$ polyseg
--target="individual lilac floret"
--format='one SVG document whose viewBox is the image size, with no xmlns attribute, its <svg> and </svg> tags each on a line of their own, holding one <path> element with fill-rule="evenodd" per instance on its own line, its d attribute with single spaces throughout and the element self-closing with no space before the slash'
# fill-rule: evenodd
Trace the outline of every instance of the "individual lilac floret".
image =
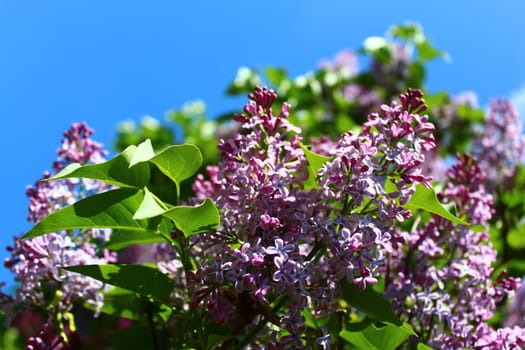
<svg viewBox="0 0 525 350">
<path fill-rule="evenodd" d="M 41 307 L 48 310 L 51 314 L 62 313 L 70 311 L 75 301 L 82 301 L 91 305 L 95 310 L 99 310 L 103 302 L 103 284 L 97 280 L 61 269 L 62 266 L 93 264 L 104 264 L 115 261 L 116 256 L 105 251 L 101 254 L 96 252 L 99 243 L 109 240 L 110 230 L 105 229 L 92 229 L 79 231 L 71 230 L 52 233 L 29 239 L 16 238 L 13 247 L 8 247 L 11 256 L 5 260 L 5 264 L 15 275 L 15 279 L 20 285 L 17 291 L 16 302 L 32 307 Z M 69 179 L 44 181 L 52 175 L 45 173 L 43 179 L 27 189 L 29 200 L 29 211 L 28 220 L 37 223 L 48 215 L 88 195 L 109 190 L 108 185 L 98 181 L 79 179 Z M 58 151 L 58 159 L 53 165 L 55 173 L 72 162 L 84 164 L 91 162 L 100 162 L 106 154 L 100 145 L 89 138 L 93 131 L 85 124 L 73 124 L 70 130 L 65 132 L 61 147 Z"/>
<path fill-rule="evenodd" d="M 371 115 L 361 134 L 346 133 L 329 150 L 318 143 L 313 149 L 324 149 L 333 160 L 327 162 L 317 175 L 317 188 L 305 189 L 305 181 L 309 176 L 306 158 L 301 145 L 300 130 L 287 122 L 289 106 L 284 103 L 278 115 L 273 115 L 272 104 L 277 97 L 272 90 L 258 88 L 252 93 L 244 114 L 234 117 L 241 124 L 238 132 L 232 140 L 221 140 L 219 144 L 222 160 L 218 166 L 208 168 L 209 180 L 199 177 L 194 187 L 197 201 L 209 196 L 214 200 L 221 213 L 221 230 L 213 235 L 194 237 L 196 248 L 213 256 L 211 261 L 201 260 L 203 265 L 194 276 L 194 305 L 204 301 L 210 315 L 223 322 L 245 321 L 236 327 L 234 332 L 246 332 L 258 322 L 270 322 L 286 330 L 288 335 L 276 339 L 275 347 L 301 347 L 305 326 L 301 312 L 308 307 L 316 317 L 336 310 L 335 302 L 340 295 L 341 280 L 345 279 L 364 288 L 377 282 L 379 268 L 392 250 L 393 224 L 411 215 L 399 205 L 409 199 L 417 183 L 429 184 L 430 179 L 420 174 L 419 167 L 424 160 L 424 153 L 434 147 L 432 134 L 433 126 L 427 122 L 427 117 L 418 115 L 425 107 L 420 91 L 410 90 L 401 96 L 401 103 L 381 107 L 381 113 Z M 286 296 L 288 302 L 278 311 L 279 319 L 272 319 L 267 306 Z M 247 320 L 244 312 L 251 309 L 253 316 Z M 387 189 L 387 177 L 391 186 Z"/>
<path fill-rule="evenodd" d="M 498 186 L 512 187 L 512 183 L 517 165 L 522 163 L 525 152 L 525 136 L 522 135 L 522 126 L 517 112 L 509 101 L 499 99 L 491 102 L 490 109 L 480 135 L 475 141 L 473 147 L 473 155 L 478 161 L 480 166 L 487 175 L 486 183 L 491 193 Z"/>
<path fill-rule="evenodd" d="M 458 216 L 463 217 L 471 224 L 486 227 L 483 232 L 474 231 L 466 226 L 455 224 L 441 217 L 434 216 L 424 227 L 402 233 L 406 240 L 406 245 L 397 246 L 386 267 L 386 294 L 392 298 L 394 309 L 403 320 L 409 322 L 428 345 L 434 348 L 461 349 L 467 348 L 492 349 L 518 349 L 525 344 L 525 331 L 520 328 L 507 328 L 495 330 L 488 326 L 487 322 L 493 315 L 497 304 L 519 287 L 519 280 L 502 275 L 493 277 L 494 270 L 491 265 L 496 261 L 496 252 L 489 241 L 488 230 L 488 222 L 494 211 L 492 207 L 493 199 L 484 187 L 485 176 L 472 157 L 466 155 L 458 158 L 458 162 L 448 171 L 444 190 L 439 196 L 444 203 L 454 205 Z"/>
</svg>

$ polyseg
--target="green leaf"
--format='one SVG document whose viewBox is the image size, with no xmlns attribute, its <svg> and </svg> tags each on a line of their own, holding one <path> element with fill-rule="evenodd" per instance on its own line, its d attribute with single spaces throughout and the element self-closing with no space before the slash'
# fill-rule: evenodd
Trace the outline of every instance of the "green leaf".
<svg viewBox="0 0 525 350">
<path fill-rule="evenodd" d="M 167 321 L 172 313 L 172 309 L 169 306 L 154 300 L 138 295 L 134 292 L 117 287 L 115 287 L 104 293 L 104 302 L 100 312 L 117 317 L 122 317 L 135 320 L 143 319 L 147 319 L 147 312 L 151 313 L 161 321 Z M 94 309 L 94 307 L 86 303 L 85 306 L 90 309 Z"/>
<path fill-rule="evenodd" d="M 347 330 L 342 330 L 339 334 L 339 336 L 345 340 L 347 342 L 353 345 L 358 349 L 380 350 L 372 343 L 366 337 L 362 332 L 351 332 Z"/>
<path fill-rule="evenodd" d="M 405 41 L 421 41 L 424 37 L 421 26 L 417 23 L 404 23 L 406 24 L 396 25 L 392 26 L 389 31 L 393 36 Z"/>
<path fill-rule="evenodd" d="M 167 148 L 149 160 L 159 168 L 159 170 L 163 173 L 178 185 L 183 181 L 194 175 L 202 164 L 202 156 L 197 146 L 185 144 L 187 145 L 175 145 Z"/>
<path fill-rule="evenodd" d="M 462 104 L 458 106 L 457 105 L 457 110 L 456 112 L 459 118 L 470 122 L 483 122 L 485 118 L 485 112 L 481 109 L 473 107 L 467 104 Z"/>
<path fill-rule="evenodd" d="M 139 144 L 129 159 L 130 167 L 131 167 L 139 163 L 148 161 L 149 160 L 155 155 L 150 139 L 146 139 L 146 140 Z"/>
<path fill-rule="evenodd" d="M 417 61 L 412 61 L 408 66 L 408 75 L 406 83 L 407 87 L 417 88 L 421 88 L 424 82 L 426 74 L 425 68 L 423 64 L 421 62 Z"/>
<path fill-rule="evenodd" d="M 504 263 L 497 268 L 493 274 L 493 276 L 497 276 L 504 271 L 510 276 L 523 276 L 525 273 L 525 260 L 521 257 L 519 258 L 515 258 L 505 263 Z"/>
<path fill-rule="evenodd" d="M 145 231 L 150 231 L 147 221 L 137 220 L 133 219 L 133 214 L 137 209 L 142 201 L 144 196 L 143 192 L 139 190 L 127 188 L 122 188 L 109 191 L 91 196 L 83 199 L 69 206 L 52 213 L 30 229 L 22 238 L 31 238 L 40 236 L 44 234 L 64 230 L 90 228 L 106 228 Z"/>
<path fill-rule="evenodd" d="M 418 343 L 417 346 L 417 350 L 434 350 L 431 347 L 423 343 Z"/>
<path fill-rule="evenodd" d="M 525 247 L 525 224 L 521 223 L 517 223 L 514 227 L 510 228 L 510 229 L 506 238 L 507 242 L 508 245 L 513 249 L 519 251 L 523 250 Z"/>
<path fill-rule="evenodd" d="M 413 210 L 421 209 L 437 215 L 442 217 L 452 222 L 463 225 L 469 225 L 468 223 L 456 217 L 452 214 L 439 202 L 433 189 L 432 188 L 428 188 L 420 184 L 416 185 L 416 190 L 409 201 L 404 207 L 408 209 Z"/>
<path fill-rule="evenodd" d="M 146 188 L 144 190 L 144 198 L 142 202 L 137 210 L 133 215 L 133 219 L 137 220 L 150 218 L 161 215 L 166 211 L 159 203 L 163 203 L 159 199 Z"/>
<path fill-rule="evenodd" d="M 174 206 L 179 204 L 180 190 L 179 186 L 158 169 L 156 165 L 150 162 L 149 164 L 151 168 L 151 179 L 147 186 L 148 190 L 153 194 L 166 205 L 170 205 Z"/>
<path fill-rule="evenodd" d="M 200 206 L 177 206 L 164 213 L 163 215 L 171 219 L 179 230 L 183 232 L 186 237 L 197 234 L 209 232 L 217 230 L 220 222 L 220 219 L 218 211 L 214 204 L 210 199 L 206 199 Z"/>
<path fill-rule="evenodd" d="M 415 45 L 417 46 L 418 54 L 418 58 L 423 62 L 429 61 L 440 57 L 445 57 L 447 56 L 446 52 L 437 49 L 432 46 L 428 40 L 424 40 Z"/>
<path fill-rule="evenodd" d="M 377 326 L 372 321 L 367 327 L 359 331 L 342 330 L 339 334 L 339 336 L 359 349 L 376 350 L 396 350 L 411 334 L 401 327 L 389 324 Z"/>
<path fill-rule="evenodd" d="M 147 184 L 150 178 L 150 172 L 149 165 L 145 163 L 130 167 L 129 159 L 135 151 L 136 146 L 129 146 L 125 151 L 108 161 L 97 164 L 91 164 L 82 166 L 78 163 L 74 163 L 69 165 L 57 174 L 48 180 L 54 180 L 68 178 L 87 178 L 99 180 L 115 186 L 124 187 L 133 187 L 142 188 Z"/>
<path fill-rule="evenodd" d="M 331 158 L 323 155 L 317 154 L 307 149 L 307 147 L 301 144 L 301 147 L 304 153 L 308 163 L 308 179 L 304 183 L 305 189 L 320 188 L 316 180 L 318 171 L 322 168 L 325 163 L 331 160 Z"/>
<path fill-rule="evenodd" d="M 165 274 L 154 268 L 148 266 L 140 265 L 111 264 L 105 265 L 89 265 L 67 266 L 63 268 L 69 271 L 83 274 L 105 283 L 113 285 L 136 293 L 143 296 L 161 301 L 168 297 L 174 287 L 173 281 Z"/>
<path fill-rule="evenodd" d="M 109 241 L 105 243 L 101 246 L 101 249 L 107 249 L 117 251 L 134 244 L 141 244 L 145 245 L 150 244 L 166 242 L 166 239 L 162 236 L 158 234 L 154 233 L 150 231 L 137 231 L 133 230 L 129 231 L 123 230 L 116 230 L 111 233 Z"/>
<path fill-rule="evenodd" d="M 376 321 L 381 322 L 387 322 L 400 327 L 403 324 L 393 311 L 391 303 L 385 299 L 382 295 L 378 293 L 371 288 L 367 288 L 363 291 L 356 285 L 349 283 L 344 280 L 342 283 L 344 300 L 350 305 L 354 307 Z"/>
<path fill-rule="evenodd" d="M 365 53 L 370 55 L 384 64 L 388 64 L 391 62 L 393 55 L 393 48 L 392 44 L 382 37 L 372 36 L 374 37 L 369 37 L 364 41 L 362 50 L 361 51 Z"/>
<path fill-rule="evenodd" d="M 312 314 L 310 310 L 311 309 L 305 308 L 301 313 L 305 320 L 305 325 L 310 328 L 317 329 L 315 330 L 319 329 L 319 326 L 316 320 Z"/>
<path fill-rule="evenodd" d="M 286 70 L 269 66 L 265 68 L 265 73 L 267 77 L 268 81 L 276 87 L 279 87 L 282 82 L 287 79 L 287 75 Z"/>
</svg>

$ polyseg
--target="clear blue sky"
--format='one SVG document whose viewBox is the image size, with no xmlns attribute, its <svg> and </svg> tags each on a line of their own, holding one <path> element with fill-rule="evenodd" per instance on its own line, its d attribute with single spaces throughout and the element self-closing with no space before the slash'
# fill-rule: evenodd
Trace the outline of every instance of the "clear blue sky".
<svg viewBox="0 0 525 350">
<path fill-rule="evenodd" d="M 44 170 L 49 169 L 64 130 L 74 121 L 85 121 L 96 130 L 94 138 L 111 148 L 117 122 L 127 119 L 138 121 L 146 114 L 162 119 L 166 110 L 181 106 L 186 100 L 205 99 L 212 117 L 240 103 L 223 96 L 224 88 L 240 66 L 261 67 L 272 65 L 287 67 L 292 76 L 314 69 L 322 58 L 330 58 L 343 48 L 357 48 L 367 36 L 384 34 L 391 24 L 413 21 L 420 22 L 435 46 L 447 50 L 453 59 L 450 63 L 436 62 L 431 65 L 427 82 L 432 90 L 446 89 L 455 94 L 469 89 L 476 91 L 483 105 L 492 97 L 513 97 L 525 107 L 525 28 L 523 24 L 525 5 L 524 1 L 444 0 L 438 2 L 410 1 L 316 1 L 312 0 L 290 1 L 190 1 L 158 0 L 154 1 L 40 0 L 14 1 L 0 0 L 0 107 L 2 163 L 0 177 L 4 192 L 0 213 L 0 258 L 7 255 L 3 247 L 11 243 L 12 237 L 28 229 L 25 187 L 39 178 Z M 0 281 L 9 278 L 3 266 L 0 270 Z"/>
</svg>

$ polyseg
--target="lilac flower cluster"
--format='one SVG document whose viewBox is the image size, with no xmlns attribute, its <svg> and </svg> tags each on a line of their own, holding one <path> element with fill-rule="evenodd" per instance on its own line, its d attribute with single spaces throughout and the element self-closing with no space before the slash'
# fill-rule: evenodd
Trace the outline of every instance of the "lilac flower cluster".
<svg viewBox="0 0 525 350">
<path fill-rule="evenodd" d="M 448 171 L 446 184 L 439 198 L 445 203 L 455 205 L 458 216 L 467 218 L 474 225 L 485 228 L 481 233 L 466 226 L 455 224 L 440 217 L 434 217 L 421 228 L 415 228 L 410 232 L 402 232 L 407 244 L 397 246 L 393 254 L 389 257 L 386 269 L 386 294 L 392 298 L 394 307 L 399 315 L 413 326 L 418 334 L 433 348 L 462 349 L 466 348 L 485 349 L 518 349 L 525 345 L 525 331 L 519 327 L 494 330 L 486 323 L 493 315 L 497 304 L 512 293 L 520 284 L 519 280 L 501 275 L 494 280 L 492 264 L 496 261 L 496 252 L 488 240 L 488 222 L 494 212 L 492 205 L 493 198 L 484 188 L 485 175 L 472 157 L 465 155 L 458 158 L 458 162 Z"/>
<path fill-rule="evenodd" d="M 422 183 L 428 186 L 430 179 L 421 174 L 421 166 L 425 159 L 424 153 L 431 150 L 435 145 L 432 133 L 433 125 L 427 122 L 428 117 L 415 114 L 426 109 L 420 91 L 411 90 L 400 96 L 401 104 L 394 102 L 389 106 L 382 105 L 378 114 L 371 114 L 359 135 L 349 132 L 343 135 L 332 152 L 334 159 L 326 164 L 319 174 L 319 184 L 322 189 L 321 201 L 332 204 L 325 208 L 324 218 L 328 233 L 323 237 L 324 244 L 330 248 L 330 254 L 326 254 L 322 258 L 328 268 L 333 269 L 335 278 L 340 278 L 343 272 L 348 279 L 364 289 L 368 283 L 376 283 L 377 268 L 382 265 L 385 255 L 393 251 L 392 244 L 400 239 L 395 236 L 394 223 L 403 221 L 410 216 L 411 212 L 402 208 L 413 192 L 415 184 Z M 387 180 L 393 184 L 394 190 L 388 189 L 386 185 Z"/>
<path fill-rule="evenodd" d="M 281 347 L 301 347 L 305 325 L 301 312 L 308 306 L 315 316 L 333 311 L 335 299 L 340 291 L 340 280 L 344 278 L 362 287 L 376 282 L 379 267 L 392 248 L 395 222 L 411 215 L 400 206 L 410 198 L 416 183 L 428 184 L 430 179 L 422 175 L 419 169 L 424 160 L 424 153 L 435 146 L 428 117 L 418 115 L 426 109 L 421 93 L 413 89 L 400 96 L 401 103 L 381 106 L 380 113 L 370 115 L 360 134 L 343 134 L 330 153 L 332 160 L 325 163 L 317 175 L 317 188 L 305 188 L 305 180 L 309 177 L 306 159 L 301 145 L 300 130 L 287 121 L 289 106 L 285 103 L 276 117 L 271 107 L 277 96 L 272 90 L 257 87 L 243 113 L 234 118 L 242 125 L 233 140 L 219 142 L 222 160 L 219 166 L 208 168 L 209 181 L 199 176 L 194 186 L 197 201 L 210 196 L 221 211 L 222 226 L 220 231 L 210 236 L 200 236 L 195 244 L 213 260 L 201 261 L 202 266 L 193 277 L 194 305 L 204 301 L 210 314 L 220 321 L 238 322 L 234 334 L 243 335 L 259 322 L 271 322 L 287 333 L 275 337 Z M 269 306 L 283 298 L 287 300 L 276 319 L 269 311 Z M 393 187 L 387 190 L 387 180 Z M 252 316 L 247 318 L 247 309 Z"/>
<path fill-rule="evenodd" d="M 236 116 L 236 120 L 242 124 L 234 139 L 220 142 L 219 147 L 223 161 L 216 167 L 208 169 L 211 181 L 205 181 L 201 176 L 193 186 L 198 199 L 210 196 L 221 210 L 222 230 L 215 235 L 217 239 L 207 238 L 205 242 L 213 246 L 202 248 L 207 252 L 216 251 L 216 256 L 212 264 L 203 267 L 199 283 L 218 287 L 199 289 L 196 294 L 197 300 L 207 297 L 207 309 L 221 321 L 244 319 L 241 295 L 245 292 L 264 309 L 280 294 L 287 295 L 295 299 L 288 303 L 298 307 L 289 306 L 289 316 L 281 321 L 290 333 L 290 341 L 297 342 L 298 336 L 305 331 L 300 314 L 305 299 L 300 291 L 306 287 L 306 266 L 303 252 L 298 247 L 299 242 L 313 240 L 304 233 L 306 219 L 315 215 L 316 194 L 302 191 L 302 183 L 308 176 L 305 157 L 300 146 L 299 130 L 287 122 L 289 105 L 284 103 L 278 116 L 273 116 L 272 105 L 277 97 L 273 91 L 258 87 L 250 96 L 250 102 L 245 108 L 245 114 Z M 232 290 L 219 287 L 225 282 L 232 284 Z M 232 251 L 230 244 L 236 242 L 240 246 Z M 231 293 L 237 294 L 236 300 L 232 300 Z"/>
<path fill-rule="evenodd" d="M 106 229 L 92 229 L 80 231 L 71 230 L 52 233 L 30 239 L 15 238 L 13 247 L 8 247 L 11 256 L 5 260 L 5 266 L 15 274 L 15 281 L 19 283 L 15 303 L 20 306 L 47 310 L 50 315 L 63 315 L 71 310 L 75 301 L 85 301 L 98 311 L 103 304 L 103 284 L 88 277 L 61 269 L 62 266 L 90 264 L 103 264 L 115 261 L 116 255 L 105 251 L 101 254 L 96 252 L 97 245 L 108 240 L 111 231 Z M 108 185 L 98 181 L 83 179 L 71 179 L 44 181 L 52 175 L 46 172 L 42 180 L 27 188 L 27 195 L 29 199 L 29 211 L 28 220 L 36 223 L 55 211 L 73 203 L 86 196 L 108 190 Z M 83 164 L 102 161 L 106 154 L 101 145 L 89 139 L 93 131 L 83 122 L 82 124 L 73 124 L 69 130 L 65 132 L 61 147 L 58 151 L 58 157 L 53 166 L 53 172 L 57 172 L 72 162 L 79 162 Z"/>
<path fill-rule="evenodd" d="M 473 147 L 473 154 L 479 162 L 480 167 L 486 172 L 487 176 L 486 181 L 490 191 L 493 191 L 499 183 L 508 188 L 512 187 L 512 181 L 517 165 L 522 163 L 525 152 L 525 136 L 522 135 L 522 126 L 518 114 L 510 102 L 502 99 L 491 101 L 490 110 L 480 136 L 475 141 Z"/>
</svg>

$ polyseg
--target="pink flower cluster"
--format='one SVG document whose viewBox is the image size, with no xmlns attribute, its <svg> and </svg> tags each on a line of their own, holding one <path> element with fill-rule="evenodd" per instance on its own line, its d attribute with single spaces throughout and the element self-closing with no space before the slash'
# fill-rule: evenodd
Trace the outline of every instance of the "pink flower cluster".
<svg viewBox="0 0 525 350">
<path fill-rule="evenodd" d="M 290 106 L 283 104 L 278 115 L 273 114 L 272 105 L 277 96 L 272 90 L 257 87 L 243 113 L 235 118 L 242 125 L 233 139 L 219 142 L 222 160 L 218 166 L 208 168 L 209 180 L 199 177 L 194 186 L 197 201 L 210 196 L 221 211 L 222 228 L 218 233 L 197 238 L 195 244 L 212 259 L 202 261 L 202 266 L 193 278 L 195 287 L 194 306 L 204 300 L 209 313 L 222 322 L 239 323 L 235 330 L 242 335 L 261 322 L 271 322 L 288 331 L 286 335 L 274 337 L 281 346 L 301 346 L 301 336 L 306 330 L 301 312 L 307 307 L 316 315 L 333 312 L 343 278 L 362 287 L 377 281 L 378 268 L 392 249 L 395 222 L 411 215 L 400 206 L 410 198 L 416 183 L 428 184 L 430 179 L 422 175 L 419 168 L 424 160 L 424 154 L 435 146 L 428 117 L 418 115 L 426 109 L 421 92 L 410 90 L 389 106 L 382 106 L 379 113 L 370 115 L 360 134 L 349 133 L 343 134 L 330 153 L 331 159 L 318 171 L 315 188 L 305 188 L 305 182 L 309 176 L 306 157 L 301 146 L 300 130 L 287 121 Z M 276 320 L 269 316 L 268 304 L 282 298 L 289 299 Z M 245 310 L 249 310 L 253 317 L 246 319 Z M 387 181 L 391 182 L 392 188 L 387 190 Z"/>
<path fill-rule="evenodd" d="M 79 232 L 71 230 L 52 233 L 30 239 L 15 238 L 13 247 L 8 247 L 11 256 L 5 260 L 5 266 L 13 272 L 19 285 L 16 296 L 16 303 L 20 305 L 45 309 L 52 315 L 71 311 L 74 301 L 83 301 L 91 305 L 95 310 L 99 310 L 103 302 L 103 283 L 82 275 L 62 270 L 62 266 L 90 264 L 103 264 L 114 261 L 116 256 L 105 251 L 101 254 L 96 252 L 99 243 L 108 240 L 111 231 L 104 229 L 92 229 Z M 89 195 L 108 190 L 109 186 L 101 182 L 87 179 L 70 179 L 46 181 L 52 174 L 45 173 L 43 179 L 26 189 L 29 200 L 29 211 L 28 220 L 37 223 L 48 215 Z M 58 158 L 53 165 L 53 172 L 57 172 L 72 162 L 79 162 L 83 164 L 102 161 L 107 153 L 100 145 L 89 138 L 93 131 L 85 124 L 74 124 L 64 134 L 62 145 L 58 150 Z"/>
<path fill-rule="evenodd" d="M 471 224 L 484 229 L 480 232 L 466 226 L 456 224 L 436 216 L 423 227 L 402 233 L 406 241 L 405 245 L 397 246 L 395 251 L 389 258 L 386 267 L 386 294 L 393 298 L 393 305 L 399 315 L 413 326 L 418 334 L 433 348 L 462 349 L 466 348 L 485 349 L 521 349 L 525 344 L 525 331 L 519 327 L 494 330 L 486 323 L 493 315 L 497 304 L 510 295 L 519 287 L 519 280 L 501 275 L 494 280 L 492 264 L 496 261 L 496 252 L 489 242 L 488 231 L 488 222 L 494 212 L 492 197 L 484 187 L 485 175 L 472 157 L 466 155 L 459 157 L 457 163 L 448 171 L 444 189 L 440 197 L 445 204 L 454 204 L 458 216 L 466 218 Z"/>
<path fill-rule="evenodd" d="M 473 154 L 478 161 L 480 166 L 487 175 L 486 182 L 490 191 L 493 192 L 497 186 L 504 186 L 504 188 L 508 188 L 512 187 L 513 179 L 517 165 L 522 163 L 525 153 L 525 136 L 522 135 L 522 126 L 517 112 L 509 101 L 502 99 L 491 101 L 489 114 L 487 116 L 483 129 L 473 145 Z"/>
</svg>

